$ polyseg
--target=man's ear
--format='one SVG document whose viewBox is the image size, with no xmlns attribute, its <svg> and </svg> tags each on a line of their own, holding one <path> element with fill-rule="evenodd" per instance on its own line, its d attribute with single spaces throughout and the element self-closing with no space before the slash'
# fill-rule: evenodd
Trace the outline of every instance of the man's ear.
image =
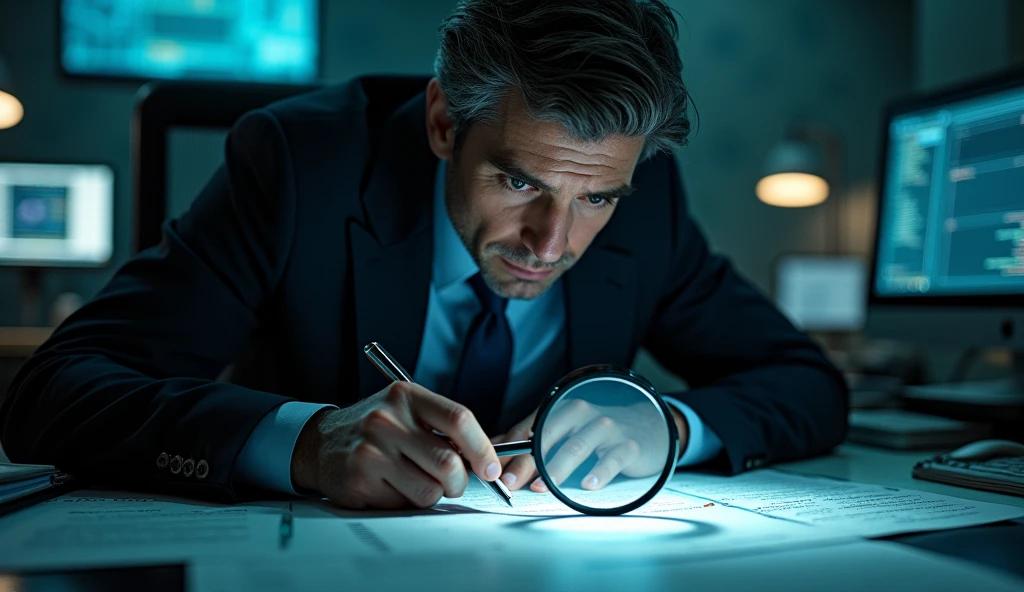
<svg viewBox="0 0 1024 592">
<path fill-rule="evenodd" d="M 448 116 L 448 102 L 437 78 L 433 78 L 429 82 L 426 95 L 426 120 L 428 139 L 432 152 L 440 159 L 449 160 L 453 157 L 455 141 L 455 130 L 454 121 Z"/>
</svg>

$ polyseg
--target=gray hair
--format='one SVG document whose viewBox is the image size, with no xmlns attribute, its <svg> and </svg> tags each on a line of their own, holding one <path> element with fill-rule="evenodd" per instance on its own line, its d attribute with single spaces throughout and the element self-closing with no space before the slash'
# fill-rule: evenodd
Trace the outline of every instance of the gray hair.
<svg viewBox="0 0 1024 592">
<path fill-rule="evenodd" d="M 692 125 L 686 113 L 691 100 L 681 77 L 682 65 L 675 42 L 678 28 L 671 9 L 661 0 L 461 0 L 439 28 L 441 42 L 434 67 L 447 100 L 458 139 L 476 122 L 495 121 L 508 94 L 519 91 L 532 118 L 559 123 L 578 139 L 597 142 L 613 135 L 646 137 L 642 158 L 685 145 Z"/>
</svg>

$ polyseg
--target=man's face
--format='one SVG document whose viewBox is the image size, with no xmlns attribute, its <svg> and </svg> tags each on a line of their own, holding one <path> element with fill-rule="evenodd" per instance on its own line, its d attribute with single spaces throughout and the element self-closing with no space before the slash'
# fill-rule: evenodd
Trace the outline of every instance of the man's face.
<svg viewBox="0 0 1024 592">
<path fill-rule="evenodd" d="M 571 138 L 560 124 L 535 121 L 527 115 L 520 100 L 508 100 L 499 122 L 472 125 L 448 171 L 446 194 L 447 209 L 455 229 L 480 268 L 485 281 L 496 294 L 509 298 L 532 299 L 539 296 L 579 259 L 611 217 L 618 199 L 631 192 L 630 181 L 643 146 L 643 138 L 615 136 L 598 142 L 585 142 Z"/>
</svg>

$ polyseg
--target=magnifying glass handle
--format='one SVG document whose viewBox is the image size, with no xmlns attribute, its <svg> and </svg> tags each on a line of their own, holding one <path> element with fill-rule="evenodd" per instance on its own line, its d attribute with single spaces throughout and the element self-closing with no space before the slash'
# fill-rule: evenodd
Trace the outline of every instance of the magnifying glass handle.
<svg viewBox="0 0 1024 592">
<path fill-rule="evenodd" d="M 524 440 L 493 445 L 498 457 L 513 456 L 531 453 L 533 449 L 533 440 Z"/>
</svg>

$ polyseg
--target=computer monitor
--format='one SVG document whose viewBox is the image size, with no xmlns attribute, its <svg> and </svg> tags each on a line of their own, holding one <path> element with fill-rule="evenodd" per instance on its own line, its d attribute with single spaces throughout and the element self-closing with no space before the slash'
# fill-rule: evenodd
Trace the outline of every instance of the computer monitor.
<svg viewBox="0 0 1024 592">
<path fill-rule="evenodd" d="M 305 84 L 319 79 L 321 58 L 321 0 L 241 0 L 229 1 L 195 0 L 60 0 L 60 65 L 66 75 L 111 78 L 240 81 Z"/>
<path fill-rule="evenodd" d="M 867 336 L 960 346 L 1004 346 L 1024 352 L 1024 71 L 1017 71 L 947 91 L 896 103 L 889 109 L 885 124 L 876 245 L 869 292 Z M 1004 392 L 1023 393 L 1019 380 L 1003 384 Z"/>
<path fill-rule="evenodd" d="M 853 332 L 862 330 L 866 313 L 865 289 L 867 273 L 864 261 L 858 257 L 803 254 L 788 254 L 779 258 L 775 265 L 773 288 L 776 303 L 781 311 L 800 329 L 819 332 Z"/>
<path fill-rule="evenodd" d="M 113 252 L 113 224 L 114 174 L 109 166 L 98 164 L 57 164 L 0 162 L 0 265 L 27 267 L 52 266 L 101 266 L 109 261 Z"/>
</svg>

